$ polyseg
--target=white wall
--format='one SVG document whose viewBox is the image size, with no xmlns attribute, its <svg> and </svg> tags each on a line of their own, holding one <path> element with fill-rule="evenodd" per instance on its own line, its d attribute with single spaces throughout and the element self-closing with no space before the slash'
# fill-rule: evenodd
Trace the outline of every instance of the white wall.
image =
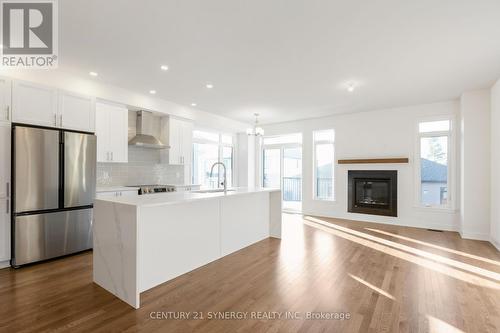
<svg viewBox="0 0 500 333">
<path fill-rule="evenodd" d="M 303 212 L 309 214 L 367 221 L 449 230 L 459 230 L 459 210 L 442 210 L 417 207 L 415 188 L 416 147 L 417 121 L 438 116 L 447 115 L 458 116 L 460 106 L 458 101 L 447 102 L 351 114 L 340 115 L 264 126 L 266 135 L 274 135 L 299 132 L 303 133 Z M 348 169 L 355 170 L 371 169 L 388 170 L 398 170 L 398 199 L 398 218 L 370 215 L 347 213 L 347 173 Z M 329 202 L 313 200 L 313 177 L 312 130 L 335 128 L 335 135 L 336 159 L 355 158 L 402 157 L 410 157 L 410 164 L 347 165 L 335 165 L 335 202 Z M 256 158 L 260 178 L 261 166 L 260 153 Z M 455 188 L 459 187 L 456 172 L 454 178 Z"/>
<path fill-rule="evenodd" d="M 491 241 L 500 251 L 500 173 L 499 175 L 500 167 L 500 79 L 493 87 L 491 91 L 491 117 L 490 121 L 491 153 L 491 178 L 490 182 L 491 186 L 491 198 L 490 231 Z"/>
<path fill-rule="evenodd" d="M 141 109 L 159 112 L 187 119 L 193 120 L 196 126 L 214 129 L 230 133 L 243 132 L 249 125 L 200 110 L 177 104 L 163 99 L 125 89 L 115 86 L 107 84 L 101 82 L 99 78 L 93 79 L 82 78 L 74 75 L 56 70 L 37 70 L 9 69 L 1 68 L 0 75 L 22 80 L 34 82 L 87 95 Z"/>
<path fill-rule="evenodd" d="M 237 138 L 237 147 L 238 147 L 236 156 L 237 156 L 236 162 L 237 180 L 237 186 L 244 187 L 255 187 L 255 137 L 249 136 L 245 133 L 238 133 Z"/>
<path fill-rule="evenodd" d="M 490 89 L 463 93 L 460 100 L 460 119 L 461 161 L 460 165 L 461 191 L 460 219 L 461 225 L 460 232 L 463 238 L 489 240 L 490 235 Z"/>
</svg>

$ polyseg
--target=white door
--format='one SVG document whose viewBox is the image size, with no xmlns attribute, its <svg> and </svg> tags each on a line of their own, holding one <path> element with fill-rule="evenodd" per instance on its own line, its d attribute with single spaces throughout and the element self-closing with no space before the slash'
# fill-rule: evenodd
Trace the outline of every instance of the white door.
<svg viewBox="0 0 500 333">
<path fill-rule="evenodd" d="M 115 106 L 111 106 L 108 108 L 109 116 L 109 150 L 111 154 L 111 161 L 115 163 L 124 163 L 128 162 L 128 110 L 125 108 Z"/>
<path fill-rule="evenodd" d="M 0 78 L 0 123 L 10 123 L 11 119 L 11 80 L 4 78 Z"/>
<path fill-rule="evenodd" d="M 89 132 L 95 132 L 95 101 L 93 97 L 78 94 L 64 91 L 59 91 L 59 106 L 60 122 L 65 129 L 71 129 Z"/>
<path fill-rule="evenodd" d="M 2 124 L 4 125 L 0 125 L 0 198 L 4 198 L 9 197 L 10 193 L 10 165 L 11 161 L 10 157 L 11 147 L 10 143 L 11 141 L 11 129 L 9 125 Z"/>
<path fill-rule="evenodd" d="M 97 162 L 110 162 L 109 143 L 110 134 L 109 131 L 110 126 L 109 123 L 109 115 L 108 108 L 103 104 L 98 103 L 96 106 L 96 124 L 95 133 L 97 137 Z"/>
<path fill-rule="evenodd" d="M 10 260 L 10 242 L 11 238 L 10 229 L 10 200 L 6 198 L 0 200 L 0 262 Z"/>
<path fill-rule="evenodd" d="M 57 118 L 57 90 L 53 88 L 33 83 L 21 81 L 14 81 L 12 88 L 12 114 L 13 122 L 31 124 L 53 127 L 59 126 L 59 122 Z"/>
</svg>

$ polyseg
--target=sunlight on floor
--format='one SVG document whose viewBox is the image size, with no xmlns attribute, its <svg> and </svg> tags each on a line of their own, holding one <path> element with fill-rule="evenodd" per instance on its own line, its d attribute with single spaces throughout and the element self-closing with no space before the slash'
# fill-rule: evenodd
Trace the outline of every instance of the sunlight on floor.
<svg viewBox="0 0 500 333">
<path fill-rule="evenodd" d="M 402 251 L 396 249 L 386 245 L 380 244 L 382 239 L 372 236 L 374 241 L 367 239 L 367 237 L 359 237 L 354 235 L 354 233 L 363 234 L 350 229 L 340 227 L 315 218 L 305 217 L 303 223 L 314 228 L 321 230 L 373 249 L 399 258 L 446 275 L 452 278 L 458 279 L 468 283 L 472 283 L 484 287 L 495 289 L 500 289 L 500 284 L 473 274 L 438 263 L 434 260 L 430 260 Z M 439 256 L 432 255 L 420 250 L 421 254 L 434 258 Z M 414 248 L 406 247 L 409 252 L 415 252 Z M 399 243 L 389 242 L 391 245 Z M 495 276 L 493 272 L 487 271 Z M 339 229 L 348 229 L 345 231 Z"/>
<path fill-rule="evenodd" d="M 385 291 L 377 287 L 358 277 L 351 274 L 349 274 L 350 277 L 364 285 L 370 288 L 380 294 L 392 300 L 396 300 L 394 297 Z"/>
<path fill-rule="evenodd" d="M 425 242 L 400 235 L 381 230 L 369 228 L 364 228 L 367 230 L 378 233 L 397 238 L 418 244 L 424 245 L 430 247 L 459 255 L 473 259 L 500 266 L 500 262 L 490 259 L 474 255 L 460 251 L 436 245 L 431 243 Z"/>
<path fill-rule="evenodd" d="M 358 236 L 373 241 L 399 249 L 404 251 L 409 252 L 428 259 L 446 264 L 462 270 L 465 270 L 475 274 L 481 275 L 487 278 L 500 281 L 500 274 L 482 268 L 445 257 L 418 249 L 402 244 L 391 241 L 385 239 L 344 227 L 333 224 L 334 223 L 327 222 L 317 218 L 306 216 L 305 219 L 314 222 L 319 223 L 328 227 L 332 228 Z"/>
<path fill-rule="evenodd" d="M 429 315 L 425 316 L 427 317 L 429 325 L 429 330 L 427 330 L 431 333 L 444 333 L 442 332 L 451 333 L 464 333 L 463 331 L 441 320 Z"/>
</svg>

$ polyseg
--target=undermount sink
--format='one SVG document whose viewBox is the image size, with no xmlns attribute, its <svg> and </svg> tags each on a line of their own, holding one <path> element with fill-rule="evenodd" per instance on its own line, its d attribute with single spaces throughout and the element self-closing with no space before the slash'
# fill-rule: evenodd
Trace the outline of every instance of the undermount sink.
<svg viewBox="0 0 500 333">
<path fill-rule="evenodd" d="M 215 193 L 224 192 L 224 189 L 220 188 L 218 189 L 208 189 L 200 190 L 190 191 L 193 193 Z M 231 192 L 236 190 L 235 189 L 227 189 L 227 192 Z"/>
</svg>

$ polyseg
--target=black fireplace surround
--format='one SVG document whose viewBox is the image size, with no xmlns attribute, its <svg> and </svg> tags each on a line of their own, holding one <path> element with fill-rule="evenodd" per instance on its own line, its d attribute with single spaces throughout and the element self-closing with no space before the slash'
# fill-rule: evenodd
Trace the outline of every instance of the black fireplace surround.
<svg viewBox="0 0 500 333">
<path fill-rule="evenodd" d="M 354 213 L 390 216 L 397 216 L 397 170 L 350 170 L 348 173 L 348 211 Z"/>
</svg>

